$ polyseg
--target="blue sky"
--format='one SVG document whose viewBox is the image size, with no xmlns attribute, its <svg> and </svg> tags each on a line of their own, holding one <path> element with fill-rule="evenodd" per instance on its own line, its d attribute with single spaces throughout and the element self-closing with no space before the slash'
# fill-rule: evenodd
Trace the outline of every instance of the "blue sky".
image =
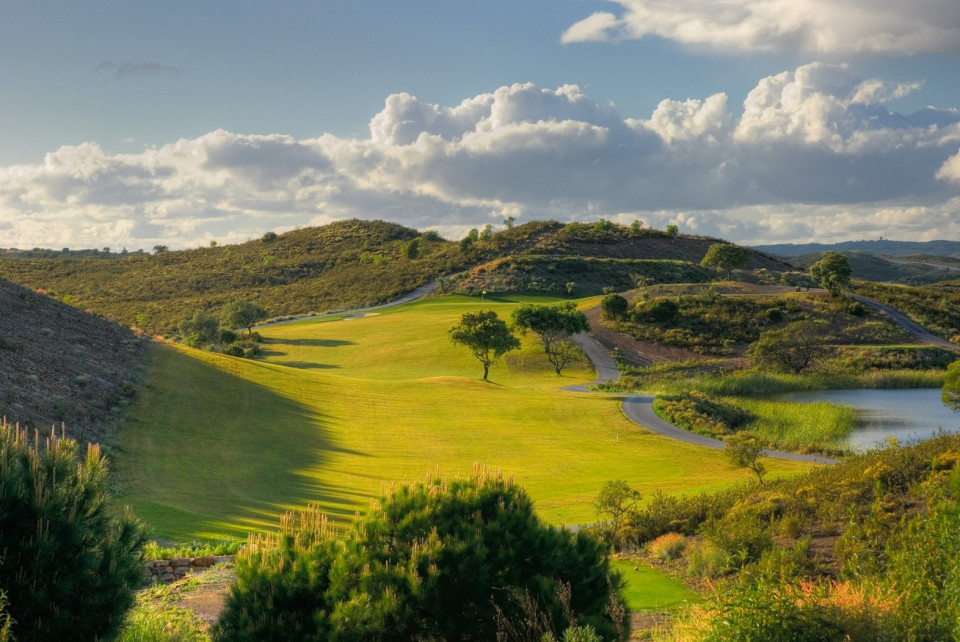
<svg viewBox="0 0 960 642">
<path fill-rule="evenodd" d="M 263 234 L 350 217 L 387 219 L 457 238 L 470 227 L 533 219 L 642 221 L 746 243 L 874 238 L 928 239 L 960 237 L 960 5 L 953 0 L 833 0 L 731 0 L 501 1 L 325 2 L 177 0 L 164 2 L 38 0 L 0 5 L 0 247 L 183 247 L 243 241 Z"/>
</svg>

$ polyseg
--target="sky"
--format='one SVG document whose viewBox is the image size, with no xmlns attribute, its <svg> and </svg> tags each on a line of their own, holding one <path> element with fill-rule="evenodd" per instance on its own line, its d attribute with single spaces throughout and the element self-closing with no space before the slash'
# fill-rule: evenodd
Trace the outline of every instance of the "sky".
<svg viewBox="0 0 960 642">
<path fill-rule="evenodd" d="M 346 218 L 382 219 L 460 239 L 470 228 L 533 220 L 642 222 L 746 244 L 888 239 L 917 241 L 960 238 L 960 6 L 956 0 L 499 0 L 92 0 L 0 0 L 0 247 L 151 249 L 226 244 Z"/>
</svg>

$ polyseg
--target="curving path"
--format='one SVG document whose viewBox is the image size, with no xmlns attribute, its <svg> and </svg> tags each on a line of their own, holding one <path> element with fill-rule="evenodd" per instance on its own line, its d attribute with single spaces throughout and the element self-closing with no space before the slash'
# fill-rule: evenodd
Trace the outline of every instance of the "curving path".
<svg viewBox="0 0 960 642">
<path fill-rule="evenodd" d="M 667 422 L 654 412 L 652 405 L 654 399 L 653 395 L 631 394 L 624 394 L 622 408 L 625 415 L 637 424 L 658 434 L 690 444 L 722 450 L 727 446 L 725 442 L 688 431 Z M 615 382 L 619 380 L 620 374 L 615 361 L 597 341 L 584 332 L 573 336 L 573 341 L 582 348 L 598 372 L 598 378 L 591 385 Z M 763 450 L 762 454 L 768 457 L 785 460 L 829 465 L 839 463 L 839 460 L 827 457 L 768 450 Z M 565 388 L 572 391 L 587 392 L 586 384 Z"/>
<path fill-rule="evenodd" d="M 914 321 L 901 311 L 868 297 L 856 294 L 850 294 L 854 299 L 875 310 L 883 312 L 892 320 L 903 327 L 914 337 L 924 343 L 960 353 L 960 346 L 949 342 L 931 333 L 924 327 Z"/>
<path fill-rule="evenodd" d="M 276 321 L 269 321 L 258 325 L 257 327 L 262 327 L 278 325 L 290 323 L 306 319 L 321 318 L 329 316 L 345 314 L 357 317 L 361 316 L 365 313 L 396 306 L 417 300 L 426 296 L 434 291 L 438 285 L 438 281 L 432 281 L 400 297 L 389 302 L 369 307 L 350 310 L 332 311 L 320 314 L 305 315 L 301 315 Z"/>
</svg>

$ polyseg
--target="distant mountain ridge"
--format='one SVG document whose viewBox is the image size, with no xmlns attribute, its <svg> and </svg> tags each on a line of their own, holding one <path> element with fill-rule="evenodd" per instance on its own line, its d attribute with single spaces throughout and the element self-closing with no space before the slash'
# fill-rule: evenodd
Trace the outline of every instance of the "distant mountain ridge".
<svg viewBox="0 0 960 642">
<path fill-rule="evenodd" d="M 929 256 L 960 257 L 960 241 L 938 240 L 923 242 L 881 240 L 846 241 L 834 244 L 813 243 L 801 244 L 771 244 L 750 246 L 755 250 L 779 256 L 789 257 L 833 251 L 846 253 L 853 252 L 884 256 L 893 256 L 898 257 L 924 255 Z"/>
</svg>

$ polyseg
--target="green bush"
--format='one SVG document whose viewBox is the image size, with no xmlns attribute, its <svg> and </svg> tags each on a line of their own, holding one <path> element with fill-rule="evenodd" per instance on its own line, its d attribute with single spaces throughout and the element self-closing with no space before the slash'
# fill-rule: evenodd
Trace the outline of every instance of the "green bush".
<svg viewBox="0 0 960 642">
<path fill-rule="evenodd" d="M 356 522 L 346 535 L 339 539 L 316 509 L 285 517 L 278 535 L 253 538 L 237 558 L 237 580 L 213 634 L 216 640 L 302 640 L 495 639 L 497 612 L 511 621 L 523 616 L 517 600 L 527 594 L 555 622 L 565 621 L 565 612 L 575 614 L 576 624 L 593 626 L 606 640 L 617 634 L 615 624 L 604 614 L 619 591 L 620 579 L 610 569 L 603 545 L 591 537 L 542 524 L 533 512 L 532 503 L 520 487 L 501 477 L 478 471 L 470 479 L 448 480 L 432 477 L 424 483 L 404 485 L 380 500 L 377 509 Z M 557 596 L 559 585 L 569 586 L 569 604 L 561 604 Z"/>
<path fill-rule="evenodd" d="M 53 435 L 42 444 L 29 442 L 27 433 L 4 422 L 0 426 L 0 586 L 7 592 L 17 640 L 21 642 L 59 640 L 95 640 L 112 638 L 133 601 L 133 589 L 142 581 L 141 550 L 144 539 L 142 529 L 129 512 L 118 518 L 110 504 L 107 463 L 97 446 L 91 445 L 82 461 L 75 441 Z"/>
<path fill-rule="evenodd" d="M 609 293 L 601 300 L 601 311 L 605 318 L 610 319 L 621 319 L 627 313 L 629 305 L 626 299 L 621 295 L 614 293 Z"/>
<path fill-rule="evenodd" d="M 642 313 L 648 315 L 654 322 L 663 323 L 673 320 L 679 312 L 679 307 L 676 302 L 670 299 L 661 298 L 657 298 L 644 305 L 642 309 Z"/>
<path fill-rule="evenodd" d="M 721 436 L 734 433 L 756 419 L 755 415 L 737 406 L 700 392 L 694 391 L 683 395 L 658 397 L 654 403 L 654 410 L 667 421 L 690 431 L 711 436 Z"/>
</svg>

